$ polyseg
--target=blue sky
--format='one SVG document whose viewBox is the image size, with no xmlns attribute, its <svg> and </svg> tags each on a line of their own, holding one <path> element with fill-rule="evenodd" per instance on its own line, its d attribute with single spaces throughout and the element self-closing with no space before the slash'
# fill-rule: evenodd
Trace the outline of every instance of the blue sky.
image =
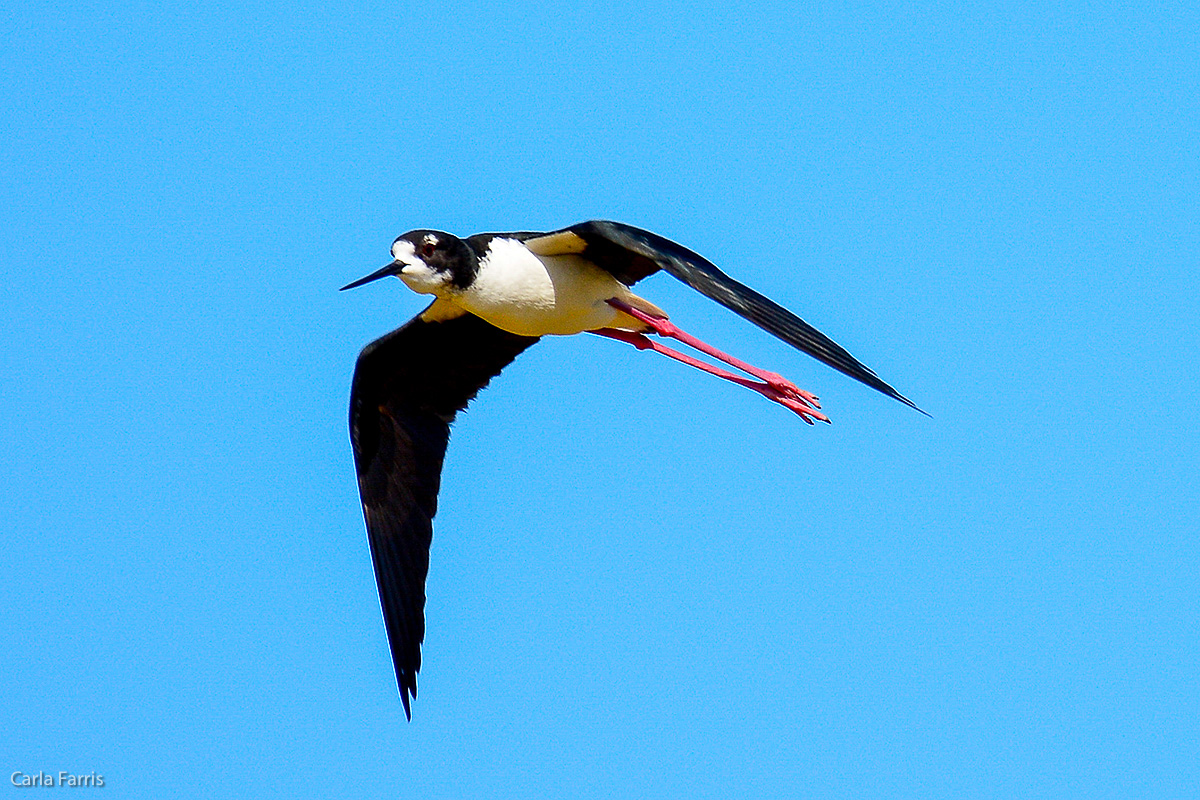
<svg viewBox="0 0 1200 800">
<path fill-rule="evenodd" d="M 577 4 L 75 5 L 23 2 L 0 13 L 0 263 L 3 273 L 0 505 L 9 565 L 0 586 L 0 772 L 103 774 L 103 797 L 852 797 L 856 798 L 1195 797 L 1200 783 L 1200 524 L 1198 257 L 1200 15 L 1177 4 L 833 5 Z M 691 247 L 825 331 L 933 415 L 930 420 L 799 354 L 662 275 L 639 287 L 687 330 L 818 393 L 835 424 L 813 428 L 753 394 L 596 336 L 547 340 L 519 358 L 457 423 L 447 461 L 429 579 L 425 660 L 411 725 L 397 699 L 353 475 L 344 417 L 356 352 L 423 306 L 395 280 L 340 294 L 336 288 L 381 266 L 396 234 L 423 226 L 459 232 L 550 228 L 606 217 L 652 229 Z"/>
</svg>

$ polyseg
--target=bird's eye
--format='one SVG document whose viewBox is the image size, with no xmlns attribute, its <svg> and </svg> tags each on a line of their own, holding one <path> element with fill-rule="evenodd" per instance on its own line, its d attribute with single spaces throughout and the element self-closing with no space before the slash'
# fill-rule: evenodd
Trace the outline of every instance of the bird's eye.
<svg viewBox="0 0 1200 800">
<path fill-rule="evenodd" d="M 429 242 L 425 242 L 421 247 L 420 254 L 424 257 L 428 257 L 432 255 L 435 251 L 436 247 L 434 243 Z"/>
</svg>

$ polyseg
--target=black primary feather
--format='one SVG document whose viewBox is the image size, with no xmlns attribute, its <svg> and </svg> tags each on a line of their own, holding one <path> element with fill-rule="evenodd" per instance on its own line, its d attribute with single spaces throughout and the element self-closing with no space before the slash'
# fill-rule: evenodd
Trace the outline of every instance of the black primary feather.
<svg viewBox="0 0 1200 800">
<path fill-rule="evenodd" d="M 775 336 L 843 373 L 921 412 L 926 413 L 884 381 L 835 342 L 785 308 L 727 275 L 708 260 L 687 248 L 652 232 L 617 222 L 594 220 L 549 233 L 523 233 L 515 235 L 525 241 L 567 233 L 573 234 L 587 244 L 580 254 L 629 286 L 661 269 Z"/>
<path fill-rule="evenodd" d="M 350 430 L 361 498 L 382 609 L 405 716 L 411 720 L 410 700 L 416 697 L 416 677 L 421 665 L 421 646 L 424 636 L 425 583 L 442 465 L 449 437 L 449 423 L 487 383 L 517 356 L 539 339 L 505 332 L 470 314 L 442 322 L 425 322 L 419 317 L 365 347 L 356 363 L 350 399 Z"/>
</svg>

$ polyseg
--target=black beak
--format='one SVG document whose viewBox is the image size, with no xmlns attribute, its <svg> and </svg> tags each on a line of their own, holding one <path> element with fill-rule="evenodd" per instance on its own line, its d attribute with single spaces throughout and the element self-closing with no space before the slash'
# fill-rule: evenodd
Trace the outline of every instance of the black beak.
<svg viewBox="0 0 1200 800">
<path fill-rule="evenodd" d="M 396 260 L 379 270 L 365 277 L 355 281 L 342 287 L 339 291 L 355 288 L 378 279 L 392 275 L 396 275 L 402 270 L 404 265 L 397 261 Z"/>
</svg>

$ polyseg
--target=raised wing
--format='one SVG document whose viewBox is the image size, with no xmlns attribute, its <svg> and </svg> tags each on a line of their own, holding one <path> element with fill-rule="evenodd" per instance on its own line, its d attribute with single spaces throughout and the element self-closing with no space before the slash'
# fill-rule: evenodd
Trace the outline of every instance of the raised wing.
<svg viewBox="0 0 1200 800">
<path fill-rule="evenodd" d="M 424 635 L 425 581 L 442 464 L 449 436 L 449 423 L 489 381 L 538 338 L 509 334 L 470 314 L 443 321 L 425 321 L 420 316 L 367 346 L 358 357 L 353 379 L 350 406 L 350 432 L 363 509 L 384 619 L 405 715 L 411 720 L 410 698 L 416 698 L 416 676 L 421 664 L 420 648 Z"/>
<path fill-rule="evenodd" d="M 843 373 L 919 411 L 924 412 L 832 340 L 791 312 L 754 290 L 731 278 L 702 256 L 657 234 L 617 222 L 593 220 L 553 232 L 520 234 L 529 249 L 539 255 L 578 254 L 614 275 L 628 286 L 661 269 L 775 336 Z"/>
</svg>

